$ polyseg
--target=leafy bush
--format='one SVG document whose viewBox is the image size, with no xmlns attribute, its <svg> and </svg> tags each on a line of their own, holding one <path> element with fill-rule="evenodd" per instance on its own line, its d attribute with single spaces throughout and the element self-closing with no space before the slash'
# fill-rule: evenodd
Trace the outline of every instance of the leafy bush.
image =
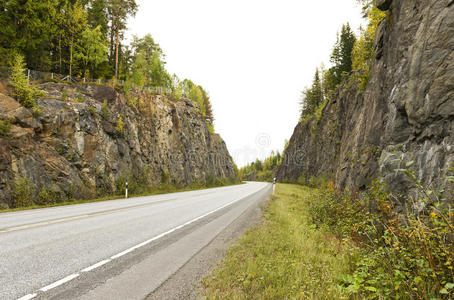
<svg viewBox="0 0 454 300">
<path fill-rule="evenodd" d="M 35 106 L 35 98 L 44 95 L 44 93 L 37 89 L 30 86 L 28 78 L 25 74 L 25 64 L 23 56 L 16 54 L 13 58 L 10 64 L 11 66 L 11 74 L 10 78 L 9 83 L 13 88 L 13 95 L 23 106 L 27 108 L 31 108 Z"/>
<path fill-rule="evenodd" d="M 415 186 L 421 188 L 422 201 L 437 199 L 431 209 L 417 213 L 409 209 L 404 213 L 398 213 L 396 207 L 396 197 L 387 191 L 384 185 L 376 182 L 369 191 L 367 196 L 362 200 L 356 195 L 348 197 L 344 195 L 336 195 L 332 189 L 324 189 L 311 203 L 309 209 L 313 222 L 319 226 L 325 226 L 346 240 L 354 243 L 358 248 L 351 254 L 356 258 L 352 273 L 340 277 L 342 286 L 352 295 L 373 298 L 438 299 L 443 298 L 448 299 L 454 296 L 453 270 L 454 246 L 452 240 L 454 232 L 454 213 L 452 209 L 441 205 L 442 201 L 437 193 L 424 189 L 420 183 L 415 182 Z M 414 179 L 414 175 L 408 171 L 409 176 Z"/>
</svg>

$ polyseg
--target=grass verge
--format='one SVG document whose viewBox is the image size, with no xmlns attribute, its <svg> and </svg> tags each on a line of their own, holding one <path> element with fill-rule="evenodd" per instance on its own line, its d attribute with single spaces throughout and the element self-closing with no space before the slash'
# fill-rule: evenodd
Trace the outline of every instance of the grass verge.
<svg viewBox="0 0 454 300">
<path fill-rule="evenodd" d="M 334 235 L 313 225 L 307 209 L 310 201 L 318 191 L 304 186 L 285 184 L 278 184 L 272 200 L 264 212 L 264 223 L 246 232 L 242 238 L 229 250 L 227 256 L 220 267 L 211 275 L 204 279 L 207 299 L 306 299 L 316 298 L 339 299 L 344 297 L 342 289 L 337 286 L 337 275 L 349 272 L 349 262 L 350 256 L 341 243 Z"/>
</svg>

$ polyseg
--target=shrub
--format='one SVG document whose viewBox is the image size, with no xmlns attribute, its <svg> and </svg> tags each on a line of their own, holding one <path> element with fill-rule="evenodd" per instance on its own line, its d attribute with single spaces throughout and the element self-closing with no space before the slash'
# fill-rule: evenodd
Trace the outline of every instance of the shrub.
<svg viewBox="0 0 454 300">
<path fill-rule="evenodd" d="M 68 91 L 63 91 L 61 95 L 62 99 L 66 101 L 67 99 L 68 101 L 69 95 L 67 92 Z"/>
<path fill-rule="evenodd" d="M 4 120 L 0 122 L 0 136 L 8 137 L 10 133 L 12 126 L 9 120 Z"/>
<path fill-rule="evenodd" d="M 215 133 L 214 126 L 213 124 L 208 123 L 207 126 L 208 131 L 213 134 Z"/>
<path fill-rule="evenodd" d="M 101 113 L 105 118 L 109 118 L 110 116 L 110 111 L 108 105 L 107 99 L 104 99 L 101 109 Z"/>
<path fill-rule="evenodd" d="M 41 205 L 51 205 L 56 203 L 58 199 L 58 194 L 50 190 L 45 187 L 42 187 L 38 194 L 36 201 L 36 204 Z"/>
<path fill-rule="evenodd" d="M 17 181 L 14 186 L 14 190 L 12 191 L 13 203 L 14 207 L 18 208 L 19 207 L 26 207 L 34 205 L 33 201 L 35 190 L 36 187 L 32 184 L 28 178 L 22 178 L 18 180 Z"/>
<path fill-rule="evenodd" d="M 436 200 L 431 208 L 416 214 L 411 208 L 402 213 L 397 212 L 396 206 L 397 198 L 389 192 L 383 184 L 376 181 L 362 201 L 356 194 L 348 197 L 344 195 L 335 195 L 332 189 L 324 189 L 317 198 L 312 201 L 309 209 L 313 222 L 319 226 L 326 226 L 343 238 L 356 244 L 357 248 L 352 254 L 355 258 L 352 272 L 340 278 L 341 284 L 351 295 L 372 298 L 415 299 L 438 298 L 436 299 L 454 297 L 453 269 L 454 247 L 452 240 L 454 232 L 454 211 L 449 208 L 443 208 L 438 193 L 424 189 L 420 183 L 415 182 L 415 186 L 421 188 L 421 200 L 425 202 L 429 199 Z M 406 171 L 411 178 L 415 178 L 411 172 Z M 412 203 L 411 198 L 405 201 Z"/>
<path fill-rule="evenodd" d="M 82 103 L 86 102 L 86 99 L 84 95 L 80 93 L 78 93 L 76 99 L 77 102 Z"/>
<path fill-rule="evenodd" d="M 119 133 L 123 133 L 124 129 L 124 124 L 122 116 L 121 115 L 117 121 L 116 129 Z"/>
</svg>

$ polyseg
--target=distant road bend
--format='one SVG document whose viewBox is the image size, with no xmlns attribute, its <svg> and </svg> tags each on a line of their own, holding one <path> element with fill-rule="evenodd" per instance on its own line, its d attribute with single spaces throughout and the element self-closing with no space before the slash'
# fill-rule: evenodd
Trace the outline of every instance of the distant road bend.
<svg viewBox="0 0 454 300">
<path fill-rule="evenodd" d="M 0 214 L 0 300 L 14 299 L 143 299 L 159 287 L 238 218 L 249 208 L 270 195 L 272 185 L 265 183 L 249 183 L 241 185 L 187 192 L 57 207 Z"/>
</svg>

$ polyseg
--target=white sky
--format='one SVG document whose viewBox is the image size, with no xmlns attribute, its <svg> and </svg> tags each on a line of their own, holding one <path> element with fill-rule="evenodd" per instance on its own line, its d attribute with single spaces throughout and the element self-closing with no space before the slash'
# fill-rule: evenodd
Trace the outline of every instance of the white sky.
<svg viewBox="0 0 454 300">
<path fill-rule="evenodd" d="M 216 120 L 215 129 L 224 139 L 231 154 L 239 167 L 258 158 L 263 158 L 273 150 L 283 151 L 285 138 L 289 140 L 298 121 L 300 93 L 303 88 L 310 85 L 316 68 L 323 62 L 328 65 L 329 57 L 336 39 L 336 34 L 344 23 L 349 22 L 354 30 L 362 23 L 360 6 L 353 0 L 231 0 L 227 1 L 211 0 L 137 0 L 139 10 L 135 18 L 129 21 L 129 35 L 136 34 L 140 36 L 150 33 L 166 54 L 168 71 L 177 74 L 181 79 L 188 78 L 203 86 L 210 94 Z"/>
</svg>

